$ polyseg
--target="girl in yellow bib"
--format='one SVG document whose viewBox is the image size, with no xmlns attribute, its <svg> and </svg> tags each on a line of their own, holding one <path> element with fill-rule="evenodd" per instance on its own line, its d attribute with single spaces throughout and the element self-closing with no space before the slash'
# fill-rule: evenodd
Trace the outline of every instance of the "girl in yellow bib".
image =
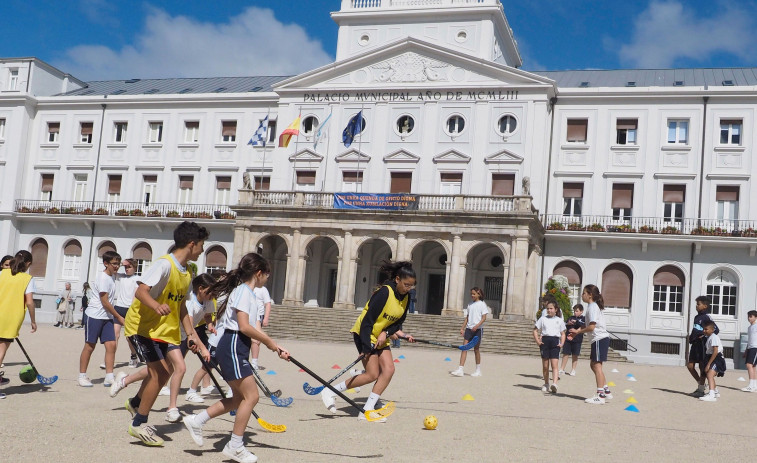
<svg viewBox="0 0 757 463">
<path fill-rule="evenodd" d="M 5 355 L 10 344 L 18 335 L 25 316 L 26 309 L 28 309 L 33 334 L 37 328 L 35 314 L 35 308 L 33 300 L 34 284 L 31 276 L 26 272 L 32 263 L 32 255 L 27 250 L 18 251 L 10 263 L 10 267 L 0 270 L 0 364 L 2 364 Z M 0 372 L 0 385 L 8 384 L 9 380 L 3 377 L 3 372 Z M 4 398 L 5 394 L 0 394 L 0 398 Z"/>
<path fill-rule="evenodd" d="M 379 271 L 391 275 L 383 286 L 373 294 L 352 328 L 353 338 L 359 354 L 363 356 L 362 362 L 366 371 L 334 386 L 337 390 L 342 391 L 375 382 L 372 390 L 364 406 L 365 411 L 374 410 L 380 396 L 388 386 L 395 371 L 393 359 L 390 348 L 390 339 L 406 338 L 410 342 L 415 342 L 413 337 L 404 333 L 401 328 L 406 316 L 409 299 L 408 292 L 416 286 L 416 275 L 410 262 L 395 262 L 385 261 Z M 335 400 L 337 395 L 327 388 L 321 392 L 323 403 L 332 413 L 336 413 Z M 361 413 L 359 419 L 365 420 L 365 415 Z"/>
</svg>

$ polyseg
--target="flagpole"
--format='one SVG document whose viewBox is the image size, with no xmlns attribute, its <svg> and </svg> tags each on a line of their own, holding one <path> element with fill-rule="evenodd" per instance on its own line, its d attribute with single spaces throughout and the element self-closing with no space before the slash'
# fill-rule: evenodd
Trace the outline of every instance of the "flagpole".
<svg viewBox="0 0 757 463">
<path fill-rule="evenodd" d="M 326 162 L 324 172 L 324 176 L 322 182 L 321 192 L 324 192 L 326 179 L 328 170 L 328 166 L 330 143 L 330 137 L 328 133 L 328 127 L 325 127 L 326 131 L 324 135 L 326 136 L 327 140 L 326 152 L 325 161 Z M 333 114 L 333 108 L 330 108 L 330 113 L 326 120 L 328 122 Z"/>
<path fill-rule="evenodd" d="M 299 140 L 299 134 L 301 126 L 301 119 L 300 121 L 300 127 L 298 127 L 297 136 L 295 144 L 294 163 L 293 167 L 294 171 L 293 170 L 292 185 L 292 192 L 296 191 L 296 176 L 297 172 L 296 170 L 297 156 Z M 299 111 L 298 114 L 298 118 L 301 118 L 301 107 L 298 107 Z"/>
<path fill-rule="evenodd" d="M 357 176 L 360 181 L 358 184 L 361 192 L 362 192 L 362 178 L 360 168 L 361 151 L 362 141 L 363 123 L 364 117 L 363 112 L 364 108 L 364 104 L 361 104 L 360 116 L 360 120 L 356 121 L 359 126 L 359 132 L 360 138 L 358 148 L 357 174 Z"/>
<path fill-rule="evenodd" d="M 270 123 L 270 106 L 268 109 L 268 113 L 265 120 L 266 122 L 264 145 L 263 144 L 264 149 L 263 154 L 263 160 L 261 168 L 260 183 L 260 190 L 264 189 L 263 188 L 263 181 L 265 165 L 268 144 Z"/>
</svg>

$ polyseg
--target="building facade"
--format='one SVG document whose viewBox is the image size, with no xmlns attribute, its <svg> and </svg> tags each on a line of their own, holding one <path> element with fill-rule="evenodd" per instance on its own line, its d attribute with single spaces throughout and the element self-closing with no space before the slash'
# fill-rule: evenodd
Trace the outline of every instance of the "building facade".
<svg viewBox="0 0 757 463">
<path fill-rule="evenodd" d="M 418 274 L 417 307 L 423 313 L 460 314 L 471 286 L 481 286 L 496 317 L 533 318 L 543 283 L 552 275 L 567 276 L 573 301 L 578 303 L 581 285 L 596 283 L 606 297 L 608 321 L 618 349 L 635 346 L 627 355 L 636 361 L 682 364 L 695 296 L 706 294 L 713 298 L 713 313 L 732 358 L 756 301 L 757 206 L 750 203 L 751 151 L 754 144 L 757 73 L 754 69 L 526 72 L 502 6 L 497 0 L 431 0 L 425 1 L 345 0 L 332 17 L 340 25 L 335 63 L 296 76 L 82 82 L 35 59 L 0 59 L 0 228 L 4 250 L 31 249 L 43 313 L 67 280 L 78 286 L 101 268 L 97 257 L 110 248 L 138 259 L 140 272 L 171 247 L 171 229 L 186 217 L 208 226 L 212 235 L 198 264 L 201 270 L 228 270 L 245 252 L 259 251 L 274 263 L 269 287 L 276 303 L 330 307 L 362 307 L 383 276 L 378 272 L 382 259 L 411 259 Z M 334 193 L 375 193 L 410 199 L 415 207 L 403 210 L 343 209 L 335 201 Z M 298 117 L 301 129 L 286 148 L 278 146 L 278 135 Z M 352 118 L 360 127 L 350 147 L 343 143 L 343 129 Z M 247 144 L 260 125 L 268 126 L 265 146 Z"/>
</svg>

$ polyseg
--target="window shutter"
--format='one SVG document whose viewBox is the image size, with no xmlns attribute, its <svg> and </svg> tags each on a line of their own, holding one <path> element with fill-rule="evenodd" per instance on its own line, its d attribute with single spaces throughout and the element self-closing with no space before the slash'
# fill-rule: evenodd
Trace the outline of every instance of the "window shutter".
<svg viewBox="0 0 757 463">
<path fill-rule="evenodd" d="M 343 181 L 346 182 L 358 183 L 362 183 L 363 179 L 363 171 L 343 171 Z"/>
<path fill-rule="evenodd" d="M 182 189 L 193 189 L 193 176 L 179 176 L 179 188 Z"/>
<path fill-rule="evenodd" d="M 412 177 L 412 172 L 391 172 L 391 178 L 390 193 L 411 193 Z"/>
<path fill-rule="evenodd" d="M 142 242 L 137 245 L 134 249 L 132 254 L 134 259 L 148 261 L 152 261 L 152 250 L 149 244 Z"/>
<path fill-rule="evenodd" d="M 605 306 L 610 307 L 631 308 L 632 274 L 629 268 L 622 264 L 612 264 L 604 270 L 602 280 L 602 295 L 605 302 Z"/>
<path fill-rule="evenodd" d="M 444 182 L 458 183 L 462 183 L 463 174 L 461 173 L 441 173 L 441 181 Z"/>
<path fill-rule="evenodd" d="M 225 136 L 235 136 L 236 134 L 237 121 L 222 121 L 222 135 Z"/>
<path fill-rule="evenodd" d="M 663 190 L 663 202 L 670 203 L 681 203 L 685 202 L 685 185 L 664 185 Z"/>
<path fill-rule="evenodd" d="M 588 119 L 573 119 L 567 121 L 567 142 L 582 142 L 586 141 L 587 137 Z"/>
<path fill-rule="evenodd" d="M 54 174 L 42 174 L 41 176 L 42 180 L 41 191 L 44 192 L 53 192 Z"/>
<path fill-rule="evenodd" d="M 216 188 L 219 190 L 230 190 L 231 188 L 231 177 L 229 176 L 218 176 L 220 177 L 216 177 Z"/>
<path fill-rule="evenodd" d="M 109 251 L 117 252 L 116 247 L 111 241 L 104 241 L 98 248 L 98 257 L 102 259 L 103 254 Z"/>
<path fill-rule="evenodd" d="M 48 132 L 51 133 L 59 133 L 60 127 L 60 123 L 58 122 L 49 122 L 48 125 Z"/>
<path fill-rule="evenodd" d="M 563 198 L 579 198 L 579 199 L 583 198 L 583 191 L 584 183 L 563 183 Z"/>
<path fill-rule="evenodd" d="M 497 196 L 510 196 L 514 195 L 515 174 L 492 174 L 492 195 Z"/>
<path fill-rule="evenodd" d="M 91 122 L 82 122 L 81 125 L 81 135 L 92 135 L 93 133 L 93 123 Z"/>
<path fill-rule="evenodd" d="M 143 178 L 144 183 L 157 183 L 157 175 L 144 175 Z"/>
<path fill-rule="evenodd" d="M 214 246 L 206 252 L 206 267 L 214 267 L 227 268 L 227 255 L 224 249 L 218 246 Z"/>
<path fill-rule="evenodd" d="M 70 240 L 66 245 L 64 249 L 64 255 L 81 256 L 82 254 L 82 248 L 80 244 L 77 240 Z"/>
<path fill-rule="evenodd" d="M 565 277 L 568 279 L 568 283 L 572 285 L 581 285 L 582 277 L 582 272 L 580 267 L 577 263 L 570 261 L 563 261 L 558 264 L 553 271 L 553 275 L 560 275 Z"/>
<path fill-rule="evenodd" d="M 633 184 L 614 184 L 612 194 L 612 208 L 633 208 Z"/>
<path fill-rule="evenodd" d="M 40 238 L 33 243 L 31 247 L 31 252 L 33 261 L 28 271 L 29 274 L 33 277 L 45 277 L 47 264 L 48 252 L 48 245 L 46 241 Z"/>
<path fill-rule="evenodd" d="M 109 179 L 108 190 L 108 194 L 120 194 L 121 191 L 122 175 L 111 175 L 107 178 Z"/>
<path fill-rule="evenodd" d="M 739 186 L 718 186 L 716 193 L 716 201 L 739 201 Z"/>
<path fill-rule="evenodd" d="M 637 129 L 638 124 L 638 120 L 636 119 L 618 119 L 617 122 L 617 129 L 622 129 L 633 130 Z"/>
<path fill-rule="evenodd" d="M 679 286 L 684 287 L 685 277 L 682 271 L 676 267 L 671 265 L 667 265 L 658 269 L 654 275 L 653 282 L 654 285 Z"/>
<path fill-rule="evenodd" d="M 185 127 L 188 129 L 198 129 L 199 127 L 199 121 L 186 121 L 185 123 Z"/>
<path fill-rule="evenodd" d="M 266 191 L 270 190 L 270 177 L 262 177 L 262 186 L 261 183 L 261 177 L 254 177 L 253 189 L 255 190 L 262 191 Z"/>
<path fill-rule="evenodd" d="M 297 185 L 315 185 L 316 172 L 314 171 L 297 171 Z"/>
<path fill-rule="evenodd" d="M 734 120 L 726 119 L 721 119 L 720 124 L 723 125 L 740 125 L 742 124 L 742 120 L 738 119 L 732 119 Z"/>
</svg>

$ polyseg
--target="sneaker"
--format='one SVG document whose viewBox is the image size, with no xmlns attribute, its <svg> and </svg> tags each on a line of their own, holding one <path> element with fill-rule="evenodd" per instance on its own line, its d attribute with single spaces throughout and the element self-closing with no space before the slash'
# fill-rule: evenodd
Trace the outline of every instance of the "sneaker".
<svg viewBox="0 0 757 463">
<path fill-rule="evenodd" d="M 565 371 L 563 370 L 559 370 L 558 373 L 558 377 L 562 377 L 565 373 Z"/>
<path fill-rule="evenodd" d="M 159 393 L 159 396 L 170 396 L 170 391 L 169 387 L 166 386 L 162 388 Z"/>
<path fill-rule="evenodd" d="M 585 399 L 585 403 L 598 405 L 599 404 L 605 404 L 605 398 L 602 397 L 598 395 L 593 397 Z"/>
<path fill-rule="evenodd" d="M 353 377 L 357 376 L 364 373 L 365 371 L 366 370 L 352 368 L 349 372 L 350 376 Z"/>
<path fill-rule="evenodd" d="M 59 322 L 55 324 L 54 323 L 53 327 L 57 327 L 61 326 L 61 323 Z"/>
<path fill-rule="evenodd" d="M 164 443 L 163 439 L 157 436 L 155 428 L 144 423 L 139 426 L 135 427 L 130 424 L 129 426 L 128 433 L 132 436 L 141 440 L 145 445 L 152 446 L 162 446 Z"/>
<path fill-rule="evenodd" d="M 136 414 L 137 410 L 133 407 L 131 403 L 131 399 L 127 399 L 125 403 L 125 409 L 130 413 L 132 420 Z"/>
<path fill-rule="evenodd" d="M 199 446 L 203 446 L 202 426 L 198 425 L 195 420 L 196 420 L 196 415 L 190 415 L 184 416 L 182 421 L 189 432 L 194 442 Z"/>
<path fill-rule="evenodd" d="M 0 399 L 4 399 L 6 398 L 6 394 L 2 393 L 0 393 Z"/>
<path fill-rule="evenodd" d="M 456 370 L 450 371 L 450 375 L 458 377 L 463 377 L 464 375 L 464 371 L 462 367 L 458 367 Z"/>
<path fill-rule="evenodd" d="M 205 399 L 201 396 L 195 391 L 189 391 L 186 395 L 185 399 L 187 402 L 196 403 L 203 403 Z"/>
<path fill-rule="evenodd" d="M 481 371 L 480 370 L 476 370 L 470 375 L 473 377 L 481 377 L 482 375 Z"/>
<path fill-rule="evenodd" d="M 361 421 L 368 421 L 365 415 L 365 413 L 360 413 L 358 416 L 358 420 Z M 382 418 L 375 420 L 374 420 L 370 422 L 381 423 L 386 423 L 387 419 L 386 417 L 382 417 Z"/>
<path fill-rule="evenodd" d="M 105 370 L 106 368 L 106 367 L 105 363 L 101 363 L 99 366 L 99 368 Z"/>
<path fill-rule="evenodd" d="M 336 412 L 335 402 L 336 398 L 336 394 L 328 388 L 324 388 L 320 393 L 324 406 L 330 411 L 335 414 Z"/>
<path fill-rule="evenodd" d="M 741 389 L 741 391 L 748 392 L 753 392 L 757 391 L 757 389 L 751 386 L 747 386 L 747 387 Z"/>
<path fill-rule="evenodd" d="M 713 402 L 717 401 L 715 394 L 707 394 L 703 396 L 698 399 L 702 401 Z"/>
<path fill-rule="evenodd" d="M 84 326 L 80 325 L 79 325 L 74 328 L 78 330 L 80 329 L 84 329 Z"/>
<path fill-rule="evenodd" d="M 200 392 L 201 395 L 207 395 L 212 394 L 215 388 L 212 384 L 211 386 L 205 387 L 201 387 Z"/>
<path fill-rule="evenodd" d="M 715 392 L 715 398 L 720 398 L 720 394 L 718 389 L 716 387 Z"/>
<path fill-rule="evenodd" d="M 575 370 L 571 370 L 571 372 L 567 373 L 568 375 L 572 376 L 576 376 L 576 372 Z"/>
<path fill-rule="evenodd" d="M 113 380 L 109 379 L 106 375 L 106 378 L 104 379 L 103 386 L 106 387 L 111 387 L 113 383 Z"/>
<path fill-rule="evenodd" d="M 705 395 L 705 386 L 703 385 L 698 385 L 697 389 L 691 393 L 691 395 L 696 396 L 701 396 Z"/>
<path fill-rule="evenodd" d="M 139 363 L 139 360 L 136 358 L 131 358 L 128 365 L 130 368 L 134 368 L 138 367 Z"/>
<path fill-rule="evenodd" d="M 172 409 L 168 409 L 166 413 L 165 420 L 171 423 L 175 423 L 180 421 L 182 417 L 178 409 L 179 408 L 170 408 Z"/>
<path fill-rule="evenodd" d="M 242 463 L 255 463 L 259 460 L 254 454 L 250 452 L 243 446 L 233 449 L 229 446 L 229 442 L 223 447 L 222 453 L 226 456 L 237 462 Z"/>
<path fill-rule="evenodd" d="M 608 400 L 613 399 L 613 396 L 610 390 L 609 389 L 605 389 L 604 392 L 604 398 Z"/>
<path fill-rule="evenodd" d="M 126 387 L 123 382 L 128 375 L 124 372 L 119 372 L 116 377 L 114 382 L 110 387 L 110 397 L 115 397 L 120 391 Z"/>
<path fill-rule="evenodd" d="M 0 386 L 3 386 L 9 383 L 10 381 L 9 379 L 4 377 L 4 371 L 0 371 Z"/>
<path fill-rule="evenodd" d="M 541 388 L 541 391 L 545 393 L 547 392 L 549 387 L 548 384 L 544 384 Z"/>
<path fill-rule="evenodd" d="M 550 392 L 554 394 L 556 394 L 558 390 L 558 387 L 556 383 L 553 383 L 550 387 Z"/>
<path fill-rule="evenodd" d="M 93 385 L 89 378 L 87 377 L 79 377 L 78 380 L 78 385 L 82 387 L 93 387 Z"/>
</svg>

